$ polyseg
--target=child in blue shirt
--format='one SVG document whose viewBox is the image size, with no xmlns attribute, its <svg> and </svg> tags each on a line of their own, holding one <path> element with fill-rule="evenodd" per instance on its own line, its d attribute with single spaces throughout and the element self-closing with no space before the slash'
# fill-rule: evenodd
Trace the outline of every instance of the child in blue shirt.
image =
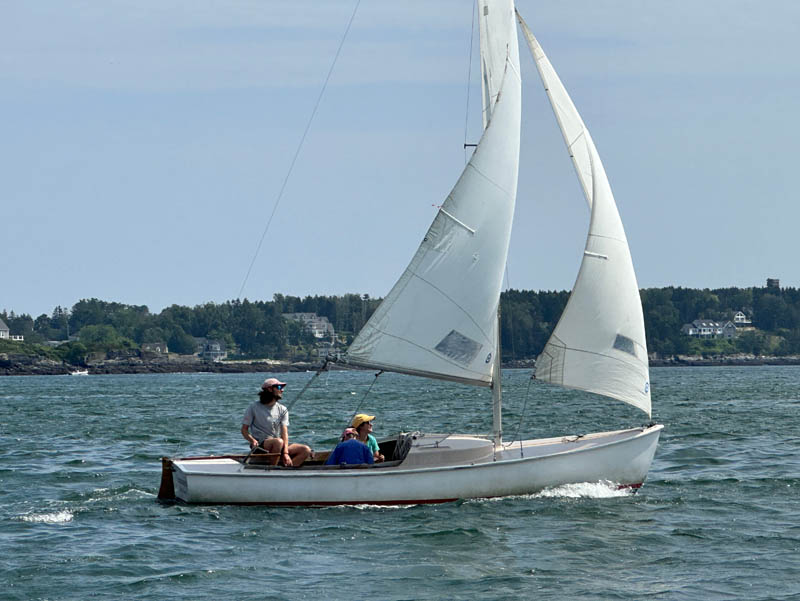
<svg viewBox="0 0 800 601">
<path fill-rule="evenodd" d="M 370 464 L 374 463 L 373 453 L 368 446 L 357 439 L 357 433 L 355 429 L 351 428 L 346 428 L 341 437 L 342 440 L 331 453 L 325 463 L 325 465 L 358 464 Z"/>
</svg>

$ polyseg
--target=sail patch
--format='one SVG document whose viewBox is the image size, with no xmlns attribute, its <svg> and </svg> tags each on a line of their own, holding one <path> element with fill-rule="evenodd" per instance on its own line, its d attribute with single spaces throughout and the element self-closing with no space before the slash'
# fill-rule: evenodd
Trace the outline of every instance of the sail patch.
<svg viewBox="0 0 800 601">
<path fill-rule="evenodd" d="M 482 346 L 481 344 L 455 330 L 451 330 L 449 334 L 446 336 L 434 347 L 436 351 L 464 365 L 469 365 L 477 355 Z"/>
<path fill-rule="evenodd" d="M 636 357 L 635 344 L 633 340 L 627 337 L 620 334 L 617 334 L 613 347 L 618 350 L 625 352 Z"/>
</svg>

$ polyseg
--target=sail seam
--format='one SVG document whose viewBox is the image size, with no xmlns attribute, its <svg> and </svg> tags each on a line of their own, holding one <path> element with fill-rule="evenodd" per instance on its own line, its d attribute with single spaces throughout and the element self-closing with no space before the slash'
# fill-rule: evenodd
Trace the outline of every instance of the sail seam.
<svg viewBox="0 0 800 601">
<path fill-rule="evenodd" d="M 466 166 L 471 168 L 486 181 L 490 183 L 498 189 L 508 196 L 511 196 L 510 192 L 504 187 L 499 184 L 490 178 L 480 170 L 471 162 Z"/>
<path fill-rule="evenodd" d="M 466 310 L 449 295 L 426 279 L 419 275 L 413 271 L 409 271 L 411 275 L 428 285 L 431 288 L 435 290 L 455 306 L 473 323 L 480 333 L 484 336 L 485 342 L 491 342 L 491 337 L 486 334 L 483 329 Z"/>
<path fill-rule="evenodd" d="M 590 351 L 583 349 L 575 348 L 564 346 L 564 351 L 571 351 L 580 353 L 593 355 L 603 357 L 616 361 L 625 365 L 630 365 L 629 361 L 625 361 L 621 358 L 595 351 Z M 637 361 L 641 362 L 640 357 L 636 357 Z M 640 349 L 642 347 L 634 341 L 634 342 Z"/>
<path fill-rule="evenodd" d="M 586 238 L 596 238 L 615 241 L 621 244 L 627 245 L 627 241 L 613 236 L 598 234 L 594 233 L 590 233 Z"/>
<path fill-rule="evenodd" d="M 510 66 L 512 70 L 517 77 L 517 80 L 521 83 L 522 80 L 521 75 L 515 64 L 511 61 L 510 57 L 507 52 L 506 59 L 506 70 Z M 505 84 L 505 72 L 504 75 L 504 80 L 501 84 L 501 88 L 497 95 L 499 95 L 503 88 Z"/>
<path fill-rule="evenodd" d="M 572 148 L 579 140 L 585 136 L 586 128 L 584 124 L 581 124 L 582 127 L 579 133 L 574 137 L 572 141 L 567 143 L 568 148 L 570 152 L 570 156 L 572 156 Z M 550 95 L 548 89 L 548 96 Z"/>
</svg>

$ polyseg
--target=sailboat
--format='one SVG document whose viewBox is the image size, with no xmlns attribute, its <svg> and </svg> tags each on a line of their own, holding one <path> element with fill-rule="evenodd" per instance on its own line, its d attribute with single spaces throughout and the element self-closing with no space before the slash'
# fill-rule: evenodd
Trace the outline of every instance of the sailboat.
<svg viewBox="0 0 800 601">
<path fill-rule="evenodd" d="M 663 426 L 655 423 L 622 430 L 519 441 L 507 446 L 503 441 L 500 354 L 499 302 L 517 192 L 521 117 L 521 81 L 517 32 L 517 17 L 552 105 L 591 212 L 589 231 L 577 280 L 561 318 L 535 365 L 535 379 L 625 402 L 651 416 L 651 399 L 643 313 L 627 240 L 607 177 L 588 130 L 540 45 L 515 9 L 513 0 L 478 0 L 481 57 L 483 134 L 471 158 L 431 224 L 411 262 L 341 358 L 344 364 L 487 387 L 492 391 L 493 432 L 483 436 L 406 431 L 379 443 L 387 461 L 369 466 L 323 466 L 321 457 L 298 468 L 271 466 L 253 456 L 163 458 L 160 498 L 195 503 L 228 503 L 282 505 L 411 504 L 528 494 L 569 483 L 608 482 L 620 487 L 640 488 L 649 470 Z"/>
</svg>

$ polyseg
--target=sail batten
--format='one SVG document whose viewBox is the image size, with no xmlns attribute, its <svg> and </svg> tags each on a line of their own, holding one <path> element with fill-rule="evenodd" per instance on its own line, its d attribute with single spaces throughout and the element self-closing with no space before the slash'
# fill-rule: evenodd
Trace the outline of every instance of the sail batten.
<svg viewBox="0 0 800 601">
<path fill-rule="evenodd" d="M 484 128 L 480 141 L 451 192 L 442 204 L 417 251 L 403 274 L 350 345 L 344 360 L 352 364 L 480 385 L 492 384 L 494 363 L 499 360 L 496 352 L 499 329 L 496 318 L 516 196 L 521 116 L 521 85 L 516 27 L 512 0 L 479 0 L 480 32 Z"/>
<path fill-rule="evenodd" d="M 576 281 L 563 313 L 544 349 L 536 361 L 535 375 L 537 379 L 569 388 L 592 392 L 628 403 L 650 414 L 651 407 L 648 360 L 641 300 L 627 240 L 609 182 L 591 136 L 570 97 L 540 45 L 517 11 L 517 16 L 556 117 L 591 213 L 589 228 L 583 256 Z"/>
</svg>

